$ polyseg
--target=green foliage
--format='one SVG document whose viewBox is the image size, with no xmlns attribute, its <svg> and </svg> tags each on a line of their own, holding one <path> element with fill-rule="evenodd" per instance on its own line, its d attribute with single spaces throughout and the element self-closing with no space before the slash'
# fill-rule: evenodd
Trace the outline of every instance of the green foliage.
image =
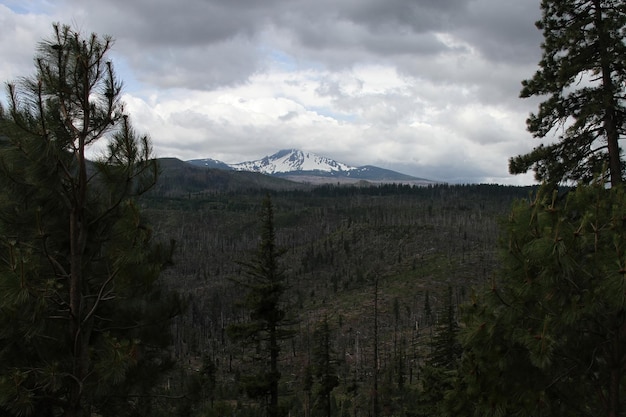
<svg viewBox="0 0 626 417">
<path fill-rule="evenodd" d="M 484 416 L 619 415 L 624 403 L 624 381 L 623 364 L 626 359 L 625 281 L 626 265 L 626 195 L 621 187 L 608 188 L 598 185 L 582 186 L 566 195 L 553 194 L 546 188 L 540 191 L 533 202 L 521 201 L 516 204 L 505 226 L 507 235 L 503 243 L 503 268 L 485 291 L 466 307 L 462 338 L 464 353 L 460 373 L 463 377 L 449 394 L 450 409 L 453 414 Z"/>
<path fill-rule="evenodd" d="M 373 369 L 372 280 L 366 278 L 368 271 L 375 267 L 381 272 L 379 294 L 379 410 L 381 415 L 415 415 L 423 373 L 419 368 L 430 354 L 429 343 L 433 321 L 446 301 L 446 288 L 452 286 L 457 297 L 464 297 L 464 289 L 484 281 L 496 265 L 498 218 L 507 214 L 512 199 L 528 197 L 533 188 L 490 185 L 413 187 L 389 186 L 368 188 L 325 186 L 318 191 L 271 192 L 276 240 L 279 244 L 280 262 L 288 278 L 282 310 L 302 324 L 290 327 L 299 330 L 293 338 L 280 344 L 280 399 L 293 415 L 303 415 L 314 406 L 301 387 L 306 386 L 306 368 L 312 352 L 312 330 L 304 323 L 315 323 L 325 316 L 331 317 L 332 345 L 337 351 L 339 384 L 332 392 L 335 415 L 363 415 L 372 401 Z M 254 406 L 260 401 L 246 398 L 241 376 L 255 376 L 264 359 L 255 341 L 232 344 L 225 331 L 231 323 L 242 324 L 250 320 L 250 311 L 245 305 L 246 287 L 238 284 L 233 277 L 245 284 L 248 277 L 241 261 L 257 253 L 260 241 L 257 227 L 264 193 L 240 191 L 236 193 L 214 193 L 174 199 L 142 197 L 141 204 L 150 207 L 149 214 L 155 226 L 154 235 L 174 236 L 177 243 L 176 264 L 165 272 L 170 284 L 184 291 L 191 306 L 178 323 L 176 352 L 181 352 L 180 364 L 185 368 L 210 351 L 218 366 L 216 402 L 239 403 L 238 413 L 259 412 Z M 431 313 L 426 315 L 426 293 Z M 195 415 L 207 412 L 194 408 Z"/>
<path fill-rule="evenodd" d="M 279 416 L 278 393 L 281 376 L 278 366 L 280 351 L 280 341 L 293 337 L 293 332 L 285 328 L 287 324 L 286 318 L 284 294 L 286 290 L 286 276 L 279 262 L 281 251 L 276 247 L 274 223 L 274 210 L 270 197 L 268 196 L 263 200 L 261 216 L 261 238 L 255 259 L 251 262 L 243 263 L 246 278 L 237 282 L 247 290 L 244 306 L 249 313 L 249 320 L 231 325 L 228 330 L 232 339 L 252 346 L 255 350 L 252 367 L 257 372 L 247 368 L 241 378 L 245 391 L 250 398 L 265 400 L 267 417 Z"/>
<path fill-rule="evenodd" d="M 461 348 L 458 342 L 457 337 L 459 327 L 457 322 L 456 305 L 453 299 L 453 292 L 452 287 L 448 287 L 445 298 L 445 302 L 439 312 L 431 346 L 432 352 L 427 362 L 429 366 L 447 369 L 455 369 L 458 360 L 461 355 Z"/>
<path fill-rule="evenodd" d="M 150 151 L 148 138 L 136 136 L 119 102 L 121 87 L 106 56 L 112 40 L 92 35 L 85 39 L 68 27 L 55 26 L 52 40 L 41 43 L 36 59 L 37 75 L 9 88 L 9 108 L 0 112 L 0 288 L 2 295 L 0 307 L 0 411 L 7 415 L 52 415 L 79 416 L 97 413 L 103 416 L 133 412 L 128 399 L 134 395 L 147 395 L 155 386 L 158 376 L 170 362 L 165 347 L 169 344 L 168 332 L 163 331 L 170 318 L 178 312 L 178 299 L 160 289 L 159 280 L 160 271 L 169 261 L 170 249 L 152 242 L 152 231 L 133 200 L 155 182 L 158 169 Z M 110 144 L 95 164 L 87 160 L 87 151 L 102 139 Z"/>
<path fill-rule="evenodd" d="M 453 293 L 452 288 L 448 287 L 444 304 L 438 314 L 438 320 L 434 327 L 434 334 L 430 343 L 430 354 L 421 370 L 422 372 L 418 414 L 424 416 L 443 415 L 443 402 L 445 393 L 453 388 L 457 380 L 458 367 L 462 352 L 462 348 L 458 340 L 459 326 L 457 322 L 456 306 L 453 300 Z"/>
<path fill-rule="evenodd" d="M 339 384 L 339 379 L 337 373 L 337 364 L 336 354 L 332 346 L 332 336 L 328 318 L 325 316 L 315 329 L 313 334 L 312 361 L 313 375 L 316 381 L 313 397 L 315 399 L 314 408 L 321 411 L 320 415 L 331 417 L 331 393 Z"/>
<path fill-rule="evenodd" d="M 625 110 L 622 101 L 626 84 L 624 68 L 626 53 L 626 46 L 623 41 L 626 22 L 626 11 L 620 1 L 612 0 L 542 0 L 543 17 L 536 25 L 544 34 L 543 53 L 538 70 L 532 79 L 524 81 L 521 97 L 541 96 L 546 98 L 540 105 L 537 113 L 530 116 L 527 122 L 528 130 L 536 137 L 544 137 L 558 130 L 562 132 L 557 142 L 536 147 L 531 153 L 510 159 L 510 169 L 511 173 L 522 173 L 532 169 L 535 173 L 537 180 L 555 183 L 566 181 L 589 183 L 598 176 L 614 184 L 621 182 L 624 168 L 618 143 L 624 132 L 623 127 Z"/>
</svg>

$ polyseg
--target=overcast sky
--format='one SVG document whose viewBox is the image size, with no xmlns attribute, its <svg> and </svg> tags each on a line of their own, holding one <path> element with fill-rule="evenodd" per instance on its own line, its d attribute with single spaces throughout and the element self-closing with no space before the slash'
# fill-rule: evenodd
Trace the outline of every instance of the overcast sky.
<svg viewBox="0 0 626 417">
<path fill-rule="evenodd" d="M 296 148 L 326 156 L 353 166 L 374 165 L 425 178 L 449 182 L 532 183 L 532 175 L 509 176 L 508 159 L 539 144 L 525 129 L 525 120 L 539 101 L 518 98 L 522 80 L 533 76 L 540 58 L 541 33 L 533 25 L 540 17 L 540 0 L 47 0 L 0 0 L 0 81 L 5 82 L 34 73 L 33 58 L 37 42 L 52 35 L 52 22 L 66 23 L 85 33 L 109 34 L 116 40 L 111 57 L 124 86 L 124 101 L 137 129 L 151 136 L 158 157 L 174 156 L 184 160 L 208 157 L 230 163 L 258 159 L 282 149 Z"/>
</svg>

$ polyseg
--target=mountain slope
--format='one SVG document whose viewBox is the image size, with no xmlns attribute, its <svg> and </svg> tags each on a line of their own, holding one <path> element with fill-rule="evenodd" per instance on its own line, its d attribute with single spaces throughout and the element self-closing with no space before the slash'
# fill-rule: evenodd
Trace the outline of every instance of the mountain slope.
<svg viewBox="0 0 626 417">
<path fill-rule="evenodd" d="M 304 188 L 304 184 L 293 182 L 286 179 L 261 174 L 254 172 L 233 171 L 225 163 L 226 169 L 208 168 L 200 164 L 193 164 L 174 158 L 158 158 L 160 173 L 157 183 L 150 192 L 150 196 L 161 197 L 174 197 L 187 196 L 198 193 L 227 192 L 236 192 L 256 190 L 291 190 Z"/>
<path fill-rule="evenodd" d="M 316 154 L 295 149 L 286 149 L 261 159 L 233 164 L 227 164 L 211 159 L 198 159 L 186 161 L 194 165 L 222 169 L 231 169 L 237 171 L 250 171 L 288 179 L 296 182 L 319 183 L 339 182 L 348 183 L 366 182 L 371 183 L 401 183 L 415 185 L 425 185 L 434 184 L 435 182 L 427 179 L 415 177 L 389 170 L 373 166 L 354 167 Z"/>
<path fill-rule="evenodd" d="M 239 163 L 231 165 L 233 169 L 238 170 L 259 172 L 271 175 L 283 173 L 291 173 L 299 171 L 344 172 L 348 172 L 357 169 L 329 158 L 295 149 L 282 150 L 270 156 L 267 156 L 259 160 Z"/>
<path fill-rule="evenodd" d="M 228 170 L 232 170 L 231 166 L 223 162 L 209 158 L 204 159 L 195 159 L 186 161 L 186 162 L 195 166 L 217 169 Z"/>
</svg>

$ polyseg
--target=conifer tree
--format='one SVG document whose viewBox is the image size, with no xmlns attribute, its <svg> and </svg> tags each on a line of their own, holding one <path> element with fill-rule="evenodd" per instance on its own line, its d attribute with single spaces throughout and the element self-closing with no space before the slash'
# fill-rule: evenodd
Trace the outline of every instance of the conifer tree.
<svg viewBox="0 0 626 417">
<path fill-rule="evenodd" d="M 231 338 L 253 348 L 254 352 L 250 366 L 246 368 L 246 373 L 242 378 L 246 392 L 251 398 L 263 400 L 267 417 L 278 417 L 280 413 L 279 406 L 279 383 L 281 376 L 278 364 L 282 341 L 293 337 L 293 331 L 287 328 L 289 324 L 286 316 L 284 294 L 287 289 L 286 274 L 279 261 L 282 252 L 275 243 L 274 209 L 269 195 L 262 201 L 261 222 L 261 238 L 256 256 L 251 262 L 243 263 L 245 278 L 237 282 L 248 291 L 243 305 L 249 312 L 249 321 L 231 325 L 228 330 Z"/>
<path fill-rule="evenodd" d="M 437 322 L 435 325 L 435 330 L 431 344 L 431 353 L 428 362 L 429 365 L 437 368 L 454 369 L 461 354 L 461 349 L 457 338 L 459 327 L 457 321 L 456 306 L 453 300 L 453 288 L 449 286 L 446 291 L 446 294 L 444 306 L 440 309 Z"/>
<path fill-rule="evenodd" d="M 419 398 L 419 415 L 426 416 L 441 415 L 441 408 L 444 398 L 445 392 L 453 388 L 457 377 L 457 369 L 462 352 L 461 346 L 458 340 L 459 327 L 457 321 L 456 307 L 453 302 L 452 288 L 448 286 L 444 306 L 440 309 L 433 337 L 430 343 L 431 352 L 421 370 L 422 378 L 422 387 Z"/>
<path fill-rule="evenodd" d="M 558 141 L 537 147 L 527 154 L 510 159 L 510 172 L 516 174 L 534 170 L 537 180 L 556 184 L 562 181 L 590 183 L 597 175 L 615 186 L 622 181 L 624 167 L 619 142 L 624 134 L 625 113 L 624 98 L 626 91 L 626 44 L 623 39 L 626 28 L 626 7 L 621 0 L 541 0 L 542 18 L 536 26 L 543 31 L 544 41 L 542 45 L 543 53 L 538 70 L 532 79 L 524 81 L 521 97 L 548 96 L 540 105 L 537 114 L 531 114 L 527 122 L 528 129 L 536 138 L 542 138 L 554 133 L 559 133 Z"/>
<path fill-rule="evenodd" d="M 600 183 L 593 186 L 581 186 L 562 198 L 543 189 L 532 203 L 521 201 L 516 204 L 506 225 L 507 238 L 503 243 L 503 267 L 489 287 L 466 307 L 465 325 L 461 333 L 464 351 L 459 373 L 462 377 L 447 396 L 450 415 L 494 416 L 505 415 L 528 416 L 602 416 L 615 417 L 623 415 L 626 353 L 626 223 L 624 215 L 626 196 L 622 187 L 606 188 Z"/>
<path fill-rule="evenodd" d="M 0 109 L 0 299 L 0 414 L 18 416 L 59 416 L 74 417 L 139 412 L 132 407 L 134 394 L 147 394 L 168 362 L 164 347 L 168 345 L 167 321 L 177 310 L 177 301 L 158 287 L 159 273 L 168 260 L 169 251 L 151 241 L 151 228 L 142 217 L 134 198 L 147 190 L 156 179 L 157 169 L 147 138 L 136 135 L 120 102 L 121 86 L 106 56 L 112 44 L 111 38 L 94 35 L 85 38 L 67 26 L 55 25 L 52 38 L 41 43 L 35 60 L 36 75 L 9 85 L 8 107 Z M 87 159 L 88 153 L 97 143 L 100 149 L 100 158 L 93 162 Z"/>
<path fill-rule="evenodd" d="M 331 406 L 331 393 L 339 384 L 339 379 L 337 373 L 337 360 L 332 346 L 331 331 L 326 315 L 316 328 L 313 335 L 313 345 L 312 349 L 313 365 L 313 373 L 317 383 L 315 393 L 318 408 L 322 410 L 325 417 L 331 417 L 332 413 Z"/>
</svg>

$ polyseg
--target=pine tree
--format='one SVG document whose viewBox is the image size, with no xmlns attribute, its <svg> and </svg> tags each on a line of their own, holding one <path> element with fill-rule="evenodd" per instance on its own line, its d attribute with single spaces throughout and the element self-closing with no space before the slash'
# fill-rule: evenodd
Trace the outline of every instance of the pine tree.
<svg viewBox="0 0 626 417">
<path fill-rule="evenodd" d="M 430 343 L 431 352 L 421 370 L 422 380 L 422 387 L 419 398 L 419 415 L 428 416 L 441 415 L 444 396 L 447 391 L 453 388 L 457 377 L 457 370 L 462 351 L 458 338 L 459 327 L 457 321 L 456 307 L 453 301 L 452 287 L 448 287 L 444 305 L 439 312 L 439 318 L 436 324 L 433 337 Z"/>
<path fill-rule="evenodd" d="M 624 368 L 626 357 L 626 325 L 624 280 L 626 252 L 626 225 L 623 214 L 626 200 L 622 186 L 624 166 L 619 145 L 624 129 L 625 52 L 626 6 L 617 0 L 542 0 L 543 18 L 537 25 L 544 33 L 543 54 L 539 70 L 532 79 L 523 83 L 522 97 L 548 96 L 527 122 L 529 131 L 536 137 L 544 137 L 558 129 L 562 132 L 557 142 L 535 148 L 531 153 L 510 159 L 511 173 L 535 171 L 537 179 L 548 183 L 531 203 L 520 201 L 514 207 L 506 225 L 506 239 L 502 247 L 503 269 L 497 273 L 490 286 L 467 306 L 461 338 L 464 352 L 456 385 L 446 398 L 447 413 L 451 415 L 586 416 L 618 416 L 623 414 Z M 578 188 L 565 196 L 559 196 L 553 186 L 563 181 L 577 182 Z"/>
<path fill-rule="evenodd" d="M 331 331 L 326 315 L 316 328 L 313 335 L 313 346 L 312 350 L 313 370 L 313 375 L 317 383 L 314 396 L 317 398 L 316 408 L 321 409 L 326 417 L 331 417 L 332 413 L 331 404 L 331 393 L 339 384 L 339 379 L 337 373 L 337 362 L 336 355 L 332 347 Z"/>
<path fill-rule="evenodd" d="M 293 337 L 293 331 L 287 328 L 289 323 L 286 316 L 284 295 L 287 288 L 285 271 L 278 261 L 283 252 L 277 248 L 275 241 L 274 210 L 269 195 L 263 200 L 261 218 L 261 238 L 255 260 L 243 264 L 245 271 L 245 278 L 237 282 L 248 291 L 243 305 L 249 312 L 249 321 L 231 325 L 228 330 L 231 338 L 254 348 L 253 364 L 242 378 L 246 392 L 251 398 L 264 400 L 266 404 L 265 410 L 268 417 L 279 417 L 279 383 L 281 376 L 278 364 L 280 352 L 280 342 Z"/>
<path fill-rule="evenodd" d="M 623 104 L 626 87 L 626 45 L 623 40 L 626 27 L 626 7 L 621 0 L 543 0 L 541 5 L 543 16 L 536 26 L 544 32 L 543 53 L 538 70 L 532 79 L 523 82 L 521 97 L 547 96 L 546 100 L 542 102 L 537 113 L 530 116 L 527 122 L 528 129 L 534 137 L 543 138 L 556 131 L 562 131 L 557 142 L 546 145 L 540 145 L 528 154 L 510 159 L 510 172 L 516 174 L 534 170 L 537 180 L 556 184 L 562 181 L 590 183 L 597 175 L 616 186 L 622 181 L 624 166 L 618 141 L 624 136 L 625 109 Z"/>
<path fill-rule="evenodd" d="M 503 243 L 503 268 L 488 288 L 468 305 L 461 336 L 464 352 L 459 374 L 462 378 L 448 396 L 451 415 L 495 416 L 500 415 L 535 416 L 566 415 L 571 416 L 602 416 L 617 417 L 624 412 L 624 364 L 626 360 L 626 295 L 624 277 L 626 273 L 626 195 L 621 187 L 605 188 L 602 183 L 591 186 L 580 186 L 565 197 L 542 190 L 533 202 L 517 202 L 506 225 L 507 238 Z"/>
<path fill-rule="evenodd" d="M 151 154 L 148 138 L 136 136 L 120 103 L 121 86 L 106 55 L 112 44 L 111 38 L 92 35 L 87 38 L 65 26 L 55 25 L 52 40 L 41 42 L 36 60 L 36 75 L 9 86 L 8 109 L 0 109 L 0 362 L 0 412 L 4 415 L 30 415 L 80 417 L 94 414 L 107 415 L 133 411 L 129 396 L 149 391 L 168 362 L 164 347 L 169 342 L 166 331 L 168 319 L 177 312 L 177 301 L 159 288 L 158 278 L 169 257 L 169 250 L 153 243 L 149 226 L 142 217 L 134 198 L 147 190 L 156 179 L 157 165 Z M 88 150 L 103 142 L 100 159 L 94 162 L 87 161 Z"/>
<path fill-rule="evenodd" d="M 456 306 L 453 300 L 453 292 L 452 287 L 448 286 L 446 293 L 445 302 L 438 315 L 439 317 L 435 326 L 435 330 L 431 344 L 431 353 L 428 361 L 428 365 L 439 368 L 454 369 L 461 354 L 461 348 L 457 339 L 459 327 L 457 321 Z"/>
</svg>

